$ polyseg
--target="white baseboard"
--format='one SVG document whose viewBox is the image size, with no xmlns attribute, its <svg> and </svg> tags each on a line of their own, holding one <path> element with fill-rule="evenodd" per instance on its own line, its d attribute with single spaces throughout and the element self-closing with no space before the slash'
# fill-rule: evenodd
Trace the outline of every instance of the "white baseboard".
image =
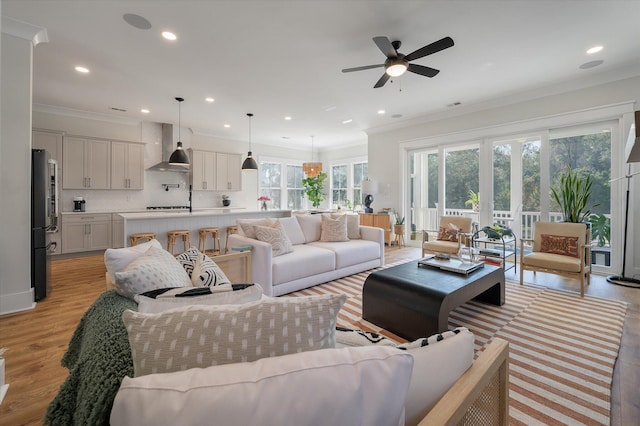
<svg viewBox="0 0 640 426">
<path fill-rule="evenodd" d="M 0 387 L 0 404 L 2 403 L 3 399 L 6 394 L 9 387 L 9 384 L 5 384 L 1 386 Z"/>
</svg>

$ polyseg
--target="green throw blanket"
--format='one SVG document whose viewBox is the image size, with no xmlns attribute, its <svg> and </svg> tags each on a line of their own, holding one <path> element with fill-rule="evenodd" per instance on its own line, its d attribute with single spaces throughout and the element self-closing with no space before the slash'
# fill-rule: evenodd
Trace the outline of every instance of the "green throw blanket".
<svg viewBox="0 0 640 426">
<path fill-rule="evenodd" d="M 112 290 L 101 294 L 83 316 L 72 337 L 67 351 L 62 360 L 62 365 L 69 369 L 70 374 L 61 386 L 58 394 L 48 407 L 44 421 L 47 425 L 108 425 L 113 402 L 122 380 L 125 375 L 133 377 L 134 372 L 128 336 L 121 316 L 125 309 L 137 310 L 137 304 Z"/>
</svg>

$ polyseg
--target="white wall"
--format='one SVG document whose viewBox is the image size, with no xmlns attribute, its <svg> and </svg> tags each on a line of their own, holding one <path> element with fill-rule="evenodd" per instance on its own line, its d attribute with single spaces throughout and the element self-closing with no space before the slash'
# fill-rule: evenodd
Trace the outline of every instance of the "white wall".
<svg viewBox="0 0 640 426">
<path fill-rule="evenodd" d="M 368 167 L 370 177 L 379 182 L 383 189 L 376 195 L 376 204 L 393 207 L 402 211 L 401 201 L 404 172 L 401 168 L 402 161 L 400 145 L 410 143 L 414 145 L 425 139 L 449 135 L 471 130 L 478 130 L 478 133 L 490 133 L 493 127 L 511 123 L 523 122 L 537 118 L 567 113 L 631 101 L 636 101 L 635 110 L 639 109 L 640 91 L 640 77 L 635 77 L 588 88 L 565 93 L 473 112 L 461 108 L 447 118 L 419 123 L 405 123 L 390 129 L 369 130 Z M 629 242 L 627 258 L 627 275 L 640 274 L 640 215 L 634 212 L 640 211 L 640 198 L 637 194 L 640 183 L 636 178 L 631 189 L 632 199 L 630 205 Z M 626 174 L 626 166 L 621 162 L 613 165 L 612 174 L 618 176 Z M 619 186 L 617 198 L 623 200 L 625 187 Z M 627 139 L 625 133 L 619 142 L 623 147 Z M 634 170 L 639 170 L 638 164 L 634 164 Z"/>
</svg>

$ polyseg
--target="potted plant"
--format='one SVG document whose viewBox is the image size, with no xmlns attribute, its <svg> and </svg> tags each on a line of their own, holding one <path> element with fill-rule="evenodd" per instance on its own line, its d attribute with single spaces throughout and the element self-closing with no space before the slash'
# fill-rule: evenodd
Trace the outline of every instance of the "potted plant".
<svg viewBox="0 0 640 426">
<path fill-rule="evenodd" d="M 310 201 L 311 201 L 314 208 L 318 208 L 321 202 L 325 200 L 324 187 L 324 182 L 327 177 L 327 173 L 322 172 L 314 177 L 307 177 L 302 179 L 303 189 L 303 193 L 306 194 Z"/>
<path fill-rule="evenodd" d="M 551 188 L 551 194 L 553 199 L 559 206 L 565 222 L 577 223 L 586 222 L 591 213 L 591 209 L 599 205 L 599 203 L 589 205 L 589 201 L 593 180 L 591 175 L 586 173 L 581 173 L 573 169 L 568 165 L 566 170 L 560 176 L 555 186 Z"/>
<path fill-rule="evenodd" d="M 495 224 L 491 226 L 483 226 L 482 231 L 486 234 L 487 238 L 495 240 L 500 240 L 504 236 L 512 236 L 513 234 L 512 230 L 500 224 Z"/>
<path fill-rule="evenodd" d="M 226 207 L 230 205 L 231 201 L 229 196 L 227 195 L 222 195 L 222 205 Z"/>
<path fill-rule="evenodd" d="M 394 233 L 403 235 L 405 231 L 405 218 L 403 215 L 402 217 L 396 214 L 395 216 Z"/>
<path fill-rule="evenodd" d="M 480 195 L 478 191 L 476 194 L 476 192 L 470 189 L 468 193 L 469 197 L 469 198 L 466 202 L 465 200 L 465 205 L 471 205 L 474 212 L 478 212 L 479 211 L 480 199 Z"/>
<path fill-rule="evenodd" d="M 597 239 L 597 247 L 603 247 L 609 245 L 611 228 L 610 225 L 610 219 L 603 214 L 593 214 L 589 217 L 589 221 L 591 224 L 591 235 L 593 239 Z"/>
<path fill-rule="evenodd" d="M 258 198 L 259 199 L 257 200 L 262 202 L 261 207 L 261 209 L 265 211 L 268 209 L 267 202 L 268 201 L 270 201 L 270 197 L 266 196 L 267 195 L 263 195 Z"/>
</svg>

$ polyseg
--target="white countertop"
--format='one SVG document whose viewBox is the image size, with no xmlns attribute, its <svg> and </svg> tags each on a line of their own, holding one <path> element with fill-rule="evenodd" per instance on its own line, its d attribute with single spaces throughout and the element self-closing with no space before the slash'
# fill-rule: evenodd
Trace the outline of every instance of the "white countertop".
<svg viewBox="0 0 640 426">
<path fill-rule="evenodd" d="M 262 213 L 266 215 L 275 213 L 292 212 L 289 210 L 269 210 L 265 211 L 261 210 L 250 210 L 238 208 L 210 208 L 206 209 L 193 209 L 193 212 L 183 211 L 152 211 L 119 213 L 120 216 L 127 220 L 161 219 L 172 218 L 177 218 L 200 217 L 207 216 L 230 215 L 238 216 L 247 215 L 254 215 L 258 213 Z"/>
<path fill-rule="evenodd" d="M 81 212 L 71 211 L 61 212 L 62 215 L 71 215 L 94 214 L 120 214 L 127 213 L 125 214 L 134 213 L 189 213 L 187 209 L 163 210 L 135 209 L 127 210 L 123 209 L 121 210 L 94 210 Z M 227 211 L 231 210 L 236 211 L 246 211 L 246 209 L 238 207 L 237 208 L 225 207 L 214 207 L 210 208 L 193 208 L 193 212 L 210 211 Z"/>
</svg>

